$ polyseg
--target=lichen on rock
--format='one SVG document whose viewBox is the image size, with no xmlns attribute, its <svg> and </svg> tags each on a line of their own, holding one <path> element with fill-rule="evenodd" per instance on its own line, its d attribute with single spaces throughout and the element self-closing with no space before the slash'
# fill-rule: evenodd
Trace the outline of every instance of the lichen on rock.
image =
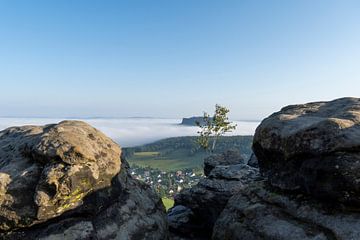
<svg viewBox="0 0 360 240">
<path fill-rule="evenodd" d="M 360 207 L 360 187 L 359 183 L 360 175 L 360 98 L 342 98 L 327 102 L 316 102 L 285 107 L 264 120 L 257 129 L 254 137 L 253 148 L 259 163 L 261 172 L 268 178 L 271 185 L 284 190 L 301 191 L 322 200 L 335 201 L 341 204 L 351 205 Z"/>
<path fill-rule="evenodd" d="M 112 178 L 120 171 L 121 164 L 120 160 L 121 150 L 119 146 L 99 131 L 84 122 L 76 121 L 64 121 L 57 124 L 47 125 L 42 127 L 36 126 L 12 127 L 0 132 L 0 176 L 1 180 L 0 189 L 0 230 L 6 231 L 17 228 L 28 227 L 55 217 L 82 204 L 83 198 L 95 190 L 110 186 Z"/>
<path fill-rule="evenodd" d="M 86 123 L 77 121 L 65 121 L 58 124 L 47 125 L 42 127 L 36 126 L 12 127 L 0 132 L 0 239 L 12 240 L 25 239 L 31 240 L 40 239 L 44 240 L 57 239 L 79 240 L 96 239 L 102 240 L 115 239 L 167 239 L 167 226 L 164 207 L 160 199 L 150 187 L 130 177 L 127 161 L 121 157 L 121 149 L 117 144 L 100 132 Z"/>
</svg>

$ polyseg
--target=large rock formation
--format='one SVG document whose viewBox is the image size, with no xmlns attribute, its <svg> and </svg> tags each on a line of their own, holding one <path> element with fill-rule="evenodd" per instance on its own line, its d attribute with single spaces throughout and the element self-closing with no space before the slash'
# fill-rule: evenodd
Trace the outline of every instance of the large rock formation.
<svg viewBox="0 0 360 240">
<path fill-rule="evenodd" d="M 347 204 L 360 206 L 360 98 L 343 98 L 328 102 L 318 102 L 299 105 L 288 106 L 264 120 L 257 129 L 254 139 L 253 149 L 258 159 L 261 172 L 268 177 L 270 184 L 284 190 L 296 190 L 311 194 L 318 198 Z"/>
<path fill-rule="evenodd" d="M 259 167 L 263 180 L 248 173 L 255 168 L 248 166 L 247 174 L 236 168 L 245 169 L 244 165 L 218 166 L 212 169 L 207 178 L 203 180 L 195 187 L 179 195 L 177 203 L 187 207 L 192 211 L 183 211 L 182 220 L 196 217 L 197 221 L 193 229 L 207 223 L 206 231 L 212 232 L 212 239 L 230 240 L 234 239 L 249 240 L 285 240 L 289 239 L 300 240 L 356 240 L 360 238 L 360 99 L 352 98 L 344 98 L 329 102 L 319 102 L 286 107 L 263 121 L 256 131 L 254 139 L 253 148 L 255 155 L 248 164 Z M 241 176 L 242 186 L 234 184 L 235 176 Z M 209 227 L 215 221 L 213 229 Z M 223 204 L 227 206 L 217 208 Z"/>
<path fill-rule="evenodd" d="M 346 98 L 328 102 L 312 103 L 286 107 L 263 121 L 256 131 L 254 142 L 254 151 L 258 159 L 260 170 L 265 175 L 265 181 L 255 182 L 246 186 L 229 200 L 227 205 L 216 222 L 213 231 L 212 239 L 270 239 L 274 240 L 297 239 L 301 240 L 326 239 L 351 240 L 360 239 L 359 188 L 360 168 L 360 99 L 350 98 Z"/>
<path fill-rule="evenodd" d="M 198 125 L 202 126 L 206 124 L 204 117 L 198 116 L 194 116 L 196 117 L 183 118 L 181 124 L 181 125 L 192 126 L 198 126 Z"/>
<path fill-rule="evenodd" d="M 120 160 L 121 151 L 119 146 L 103 134 L 86 123 L 75 121 L 65 121 L 55 125 L 14 127 L 0 132 L 0 239 L 7 239 L 165 239 L 167 235 L 167 228 L 163 205 L 157 195 L 146 185 L 132 179 L 128 172 L 128 167 L 125 160 Z"/>
<path fill-rule="evenodd" d="M 230 199 L 226 207 L 218 219 L 214 227 L 212 239 L 217 240 L 265 240 L 269 239 L 274 240 L 338 240 L 355 240 L 360 239 L 360 213 L 348 211 L 338 206 L 329 205 L 300 194 L 293 194 L 280 192 L 267 186 L 265 182 L 257 182 L 247 187 Z"/>
<path fill-rule="evenodd" d="M 217 161 L 217 166 L 212 169 L 207 178 L 201 179 L 199 183 L 190 189 L 186 189 L 179 194 L 175 196 L 175 207 L 171 209 L 168 215 L 170 230 L 184 237 L 188 237 L 191 239 L 208 239 L 211 235 L 213 225 L 231 197 L 249 183 L 259 178 L 258 169 L 249 166 L 245 164 L 238 164 L 228 165 L 239 162 L 239 155 L 235 154 L 233 161 L 228 158 L 225 162 Z M 219 159 L 217 154 L 213 159 Z M 232 155 L 228 153 L 230 157 Z M 214 163 L 215 161 L 210 161 Z"/>
</svg>

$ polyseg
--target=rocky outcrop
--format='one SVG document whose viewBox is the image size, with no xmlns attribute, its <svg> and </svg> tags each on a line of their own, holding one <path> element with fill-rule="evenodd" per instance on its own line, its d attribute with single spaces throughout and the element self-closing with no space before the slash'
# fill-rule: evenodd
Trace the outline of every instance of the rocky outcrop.
<svg viewBox="0 0 360 240">
<path fill-rule="evenodd" d="M 213 169 L 217 166 L 222 165 L 226 165 L 243 164 L 244 160 L 239 151 L 231 150 L 229 150 L 221 154 L 214 154 L 204 159 L 204 172 L 205 176 L 208 176 Z"/>
<path fill-rule="evenodd" d="M 202 126 L 206 124 L 204 117 L 200 116 L 194 116 L 196 117 L 183 118 L 181 124 L 181 125 L 190 126 L 200 126 L 198 125 Z M 211 122 L 211 119 L 210 120 Z"/>
<path fill-rule="evenodd" d="M 288 106 L 264 120 L 257 129 L 254 138 L 253 149 L 258 159 L 261 172 L 268 178 L 271 185 L 284 190 L 295 190 L 310 194 L 319 199 L 360 206 L 360 104 L 360 98 L 343 98 L 328 102 L 318 102 L 299 105 Z"/>
<path fill-rule="evenodd" d="M 179 194 L 175 196 L 175 206 L 168 214 L 170 230 L 184 237 L 188 237 L 192 239 L 208 239 L 211 235 L 213 226 L 218 217 L 226 205 L 229 198 L 239 191 L 250 182 L 259 179 L 258 169 L 249 166 L 245 164 L 239 164 L 227 165 L 230 163 L 238 163 L 239 161 L 238 155 L 233 155 L 237 157 L 232 161 L 228 158 L 225 162 L 218 161 L 217 164 L 208 175 L 208 177 L 200 180 L 198 184 L 190 189 L 186 189 Z M 222 156 L 231 156 L 228 152 Z M 178 211 L 181 207 L 182 211 Z"/>
<path fill-rule="evenodd" d="M 213 231 L 212 239 L 270 239 L 274 240 L 297 239 L 351 240 L 360 239 L 359 188 L 359 170 L 360 99 L 350 98 L 345 98 L 329 102 L 320 102 L 286 107 L 263 121 L 257 129 L 254 139 L 254 151 L 257 157 L 261 173 L 265 176 L 265 180 L 249 184 L 231 198 L 216 222 Z"/>
<path fill-rule="evenodd" d="M 195 216 L 191 209 L 182 205 L 177 205 L 170 209 L 169 208 L 168 217 L 168 222 L 170 231 L 173 231 L 174 233 L 171 239 L 176 239 L 176 235 L 180 240 L 182 238 L 176 234 L 184 235 L 182 236 L 194 237 L 194 233 L 198 232 L 201 230 L 198 224 L 193 224 L 196 220 Z"/>
<path fill-rule="evenodd" d="M 208 172 L 208 178 L 203 180 L 195 187 L 180 194 L 178 202 L 189 208 L 197 219 L 196 225 L 207 223 L 203 228 L 208 232 L 212 232 L 212 239 L 230 240 L 234 239 L 249 240 L 285 240 L 289 239 L 300 240 L 351 240 L 360 239 L 360 189 L 359 185 L 360 173 L 360 99 L 354 98 L 345 98 L 327 102 L 320 102 L 289 106 L 265 119 L 256 130 L 253 145 L 254 154 L 246 165 L 217 166 Z M 232 185 L 235 179 L 240 179 L 234 176 L 240 177 L 243 185 Z M 259 167 L 262 179 L 257 174 L 252 166 Z M 255 176 L 248 173 L 254 170 Z M 227 206 L 217 208 L 223 204 Z"/>
<path fill-rule="evenodd" d="M 0 239 L 7 239 L 144 239 L 167 239 L 167 226 L 162 203 L 158 196 L 146 185 L 131 178 L 128 172 L 128 165 L 124 159 L 120 160 L 121 151 L 119 146 L 100 132 L 85 123 L 77 121 L 65 121 L 58 124 L 48 125 L 42 127 L 30 126 L 8 128 L 0 133 Z"/>
<path fill-rule="evenodd" d="M 360 213 L 348 211 L 338 206 L 328 205 L 303 195 L 280 192 L 267 186 L 265 182 L 258 182 L 243 189 L 241 192 L 230 199 L 226 207 L 218 219 L 214 227 L 212 239 L 217 240 L 231 239 L 234 240 L 262 240 L 266 239 L 279 240 L 285 240 L 289 239 L 296 240 L 331 240 L 335 239 L 348 240 L 353 240 L 360 239 Z"/>
</svg>

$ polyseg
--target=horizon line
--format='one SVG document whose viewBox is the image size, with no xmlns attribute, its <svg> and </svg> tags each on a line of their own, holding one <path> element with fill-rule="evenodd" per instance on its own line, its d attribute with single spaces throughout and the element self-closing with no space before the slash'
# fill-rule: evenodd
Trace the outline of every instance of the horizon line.
<svg viewBox="0 0 360 240">
<path fill-rule="evenodd" d="M 129 116 L 125 117 L 107 116 L 88 116 L 84 117 L 74 116 L 12 116 L 7 115 L 5 116 L 0 116 L 0 118 L 5 119 L 17 118 L 20 119 L 32 118 L 43 119 L 57 119 L 55 118 L 62 119 L 177 119 L 190 118 L 188 117 L 164 117 L 144 116 Z M 229 119 L 232 121 L 254 122 L 259 122 L 263 120 L 261 119 Z M 202 117 L 200 116 L 191 116 L 194 117 Z"/>
</svg>

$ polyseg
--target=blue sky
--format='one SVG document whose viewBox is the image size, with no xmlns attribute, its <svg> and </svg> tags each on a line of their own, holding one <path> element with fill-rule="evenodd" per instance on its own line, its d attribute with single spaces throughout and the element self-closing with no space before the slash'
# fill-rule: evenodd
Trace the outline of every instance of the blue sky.
<svg viewBox="0 0 360 240">
<path fill-rule="evenodd" d="M 203 110 L 211 112 L 216 103 L 230 107 L 232 119 L 261 119 L 285 105 L 318 100 L 326 100 L 346 96 L 360 96 L 360 1 L 337 0 L 263 1 L 200 0 L 164 1 L 153 0 L 105 1 L 80 0 L 74 1 L 32 1 L 2 0 L 0 4 L 0 81 L 1 85 L 0 104 L 0 116 L 63 117 L 91 117 L 95 116 L 114 117 L 142 116 L 165 117 L 181 117 L 201 114 Z"/>
</svg>

